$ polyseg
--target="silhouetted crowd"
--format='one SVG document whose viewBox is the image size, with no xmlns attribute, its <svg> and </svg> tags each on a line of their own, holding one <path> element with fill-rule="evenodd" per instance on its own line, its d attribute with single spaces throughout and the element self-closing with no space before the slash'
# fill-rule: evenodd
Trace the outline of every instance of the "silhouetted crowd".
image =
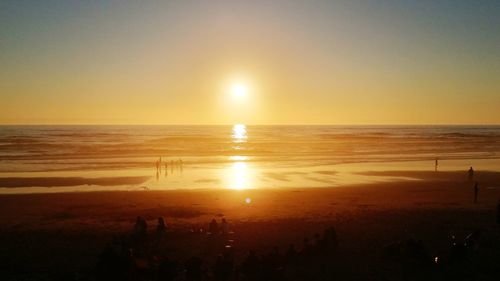
<svg viewBox="0 0 500 281">
<path fill-rule="evenodd" d="M 148 225 L 144 218 L 138 216 L 131 235 L 121 237 L 115 236 L 105 247 L 99 258 L 95 272 L 97 280 L 214 280 L 221 281 L 228 280 L 316 280 L 331 275 L 329 264 L 335 260 L 338 247 L 337 233 L 334 227 L 327 228 L 321 236 L 318 232 L 312 240 L 305 237 L 301 246 L 298 250 L 294 244 L 290 244 L 284 253 L 276 246 L 263 255 L 259 255 L 253 250 L 249 250 L 237 263 L 235 249 L 227 243 L 218 249 L 220 253 L 209 260 L 205 260 L 200 257 L 193 256 L 183 261 L 174 260 L 161 253 L 151 254 L 137 253 L 145 243 L 156 243 L 162 239 L 167 230 L 164 218 L 159 217 L 155 232 L 148 233 Z M 214 218 L 208 225 L 208 231 L 203 233 L 215 244 L 217 239 L 224 239 L 231 233 L 228 222 L 223 218 L 219 224 Z"/>
</svg>

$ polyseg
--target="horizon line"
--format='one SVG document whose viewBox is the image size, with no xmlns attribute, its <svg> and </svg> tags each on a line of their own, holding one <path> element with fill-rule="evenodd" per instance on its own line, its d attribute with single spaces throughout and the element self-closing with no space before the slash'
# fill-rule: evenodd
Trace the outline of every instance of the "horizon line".
<svg viewBox="0 0 500 281">
<path fill-rule="evenodd" d="M 129 124 L 125 123 L 0 123 L 0 126 L 232 126 L 236 124 L 243 124 L 246 126 L 500 126 L 500 123 L 354 123 L 350 124 L 328 123 L 275 123 L 263 124 L 261 123 L 247 124 L 239 122 L 233 123 L 216 123 L 212 124 L 200 123 L 172 123 L 168 124 L 164 123 L 133 123 Z"/>
</svg>

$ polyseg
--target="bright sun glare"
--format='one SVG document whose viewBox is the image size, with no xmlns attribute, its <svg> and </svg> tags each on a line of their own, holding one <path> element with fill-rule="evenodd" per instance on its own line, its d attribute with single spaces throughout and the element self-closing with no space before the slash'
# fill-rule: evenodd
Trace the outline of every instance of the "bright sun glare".
<svg viewBox="0 0 500 281">
<path fill-rule="evenodd" d="M 233 132 L 232 139 L 233 137 L 233 142 L 244 142 L 247 138 L 247 133 L 246 126 L 243 124 L 235 124 L 233 127 Z"/>
<path fill-rule="evenodd" d="M 231 87 L 230 91 L 233 97 L 237 98 L 241 98 L 246 96 L 248 93 L 248 87 L 246 84 L 242 83 L 235 83 L 231 85 Z"/>
</svg>

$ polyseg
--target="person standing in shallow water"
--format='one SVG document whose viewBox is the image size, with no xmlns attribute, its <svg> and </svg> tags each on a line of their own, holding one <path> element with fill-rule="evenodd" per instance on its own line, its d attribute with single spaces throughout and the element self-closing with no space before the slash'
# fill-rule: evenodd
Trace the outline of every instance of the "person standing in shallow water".
<svg viewBox="0 0 500 281">
<path fill-rule="evenodd" d="M 472 182 L 474 178 L 474 171 L 472 167 L 472 165 L 468 171 L 468 180 Z"/>
<path fill-rule="evenodd" d="M 474 203 L 477 203 L 479 188 L 477 180 L 474 184 Z"/>
</svg>

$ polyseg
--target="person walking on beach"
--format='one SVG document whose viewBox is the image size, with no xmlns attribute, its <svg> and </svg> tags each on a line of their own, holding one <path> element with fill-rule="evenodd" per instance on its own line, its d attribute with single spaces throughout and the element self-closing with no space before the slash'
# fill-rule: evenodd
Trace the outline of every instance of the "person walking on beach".
<svg viewBox="0 0 500 281">
<path fill-rule="evenodd" d="M 468 180 L 472 182 L 474 178 L 474 171 L 472 165 L 468 171 Z"/>
<path fill-rule="evenodd" d="M 436 156 L 435 163 L 435 170 L 437 173 L 438 169 L 438 159 Z"/>
<path fill-rule="evenodd" d="M 474 185 L 474 203 L 477 203 L 479 188 L 477 180 Z"/>
</svg>

